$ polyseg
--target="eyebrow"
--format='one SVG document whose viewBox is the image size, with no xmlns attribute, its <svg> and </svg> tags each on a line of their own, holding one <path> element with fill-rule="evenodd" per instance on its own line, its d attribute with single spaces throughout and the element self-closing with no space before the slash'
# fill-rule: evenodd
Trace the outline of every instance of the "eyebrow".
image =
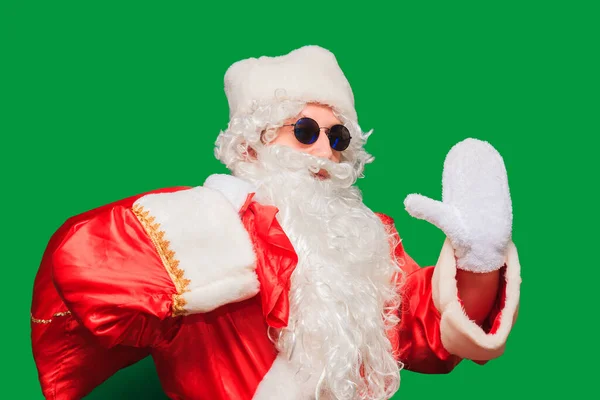
<svg viewBox="0 0 600 400">
<path fill-rule="evenodd" d="M 335 123 L 329 126 L 324 126 L 321 128 L 324 128 L 329 129 L 335 125 L 344 125 L 342 121 L 338 122 L 340 123 Z M 300 113 L 299 116 L 301 118 L 311 118 L 311 119 L 313 118 L 305 115 L 306 114 Z M 321 127 L 320 124 L 319 126 Z"/>
</svg>

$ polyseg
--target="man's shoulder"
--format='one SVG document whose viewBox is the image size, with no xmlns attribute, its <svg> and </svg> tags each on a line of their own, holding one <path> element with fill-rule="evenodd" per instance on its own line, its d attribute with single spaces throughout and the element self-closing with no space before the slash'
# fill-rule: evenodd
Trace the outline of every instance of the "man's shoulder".
<svg viewBox="0 0 600 400">
<path fill-rule="evenodd" d="M 375 215 L 377 215 L 381 221 L 385 226 L 394 226 L 394 219 L 390 216 L 386 214 L 378 212 L 375 212 Z"/>
</svg>

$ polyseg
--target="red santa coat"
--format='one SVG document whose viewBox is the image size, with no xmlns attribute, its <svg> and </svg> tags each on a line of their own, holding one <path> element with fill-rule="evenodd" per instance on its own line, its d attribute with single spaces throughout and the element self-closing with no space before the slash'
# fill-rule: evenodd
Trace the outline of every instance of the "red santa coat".
<svg viewBox="0 0 600 400">
<path fill-rule="evenodd" d="M 274 364 L 277 353 L 267 334 L 268 327 L 283 328 L 288 322 L 290 277 L 297 263 L 295 251 L 276 219 L 277 208 L 253 202 L 252 188 L 232 176 L 211 176 L 203 187 L 164 189 L 118 201 L 69 219 L 51 238 L 35 281 L 32 308 L 32 346 L 43 392 L 47 399 L 79 399 L 117 371 L 149 355 L 153 357 L 163 389 L 171 399 L 262 399 L 284 384 L 289 392 L 291 385 Z M 406 275 L 402 287 L 403 305 L 399 311 L 401 323 L 389 335 L 396 357 L 410 370 L 427 373 L 449 373 L 464 357 L 480 362 L 500 356 L 515 318 L 518 305 L 520 277 L 516 252 L 512 252 L 495 308 L 483 326 L 474 325 L 463 312 L 457 295 L 453 254 L 441 257 L 437 267 L 420 268 L 406 253 L 398 240 L 393 252 Z M 390 233 L 397 235 L 391 218 L 379 215 Z"/>
</svg>

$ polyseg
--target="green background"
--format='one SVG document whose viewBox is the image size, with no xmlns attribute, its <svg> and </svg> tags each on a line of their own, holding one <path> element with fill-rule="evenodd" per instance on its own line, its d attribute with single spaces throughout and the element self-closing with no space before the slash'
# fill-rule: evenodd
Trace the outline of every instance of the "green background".
<svg viewBox="0 0 600 400">
<path fill-rule="evenodd" d="M 403 198 L 414 191 L 440 199 L 442 166 L 445 155 L 454 143 L 470 136 L 490 141 L 505 158 L 514 206 L 514 240 L 519 249 L 523 271 L 522 302 L 519 319 L 511 335 L 505 354 L 482 368 L 466 360 L 450 374 L 435 376 L 404 372 L 398 399 L 477 399 L 595 397 L 599 340 L 596 319 L 598 283 L 597 211 L 599 109 L 599 12 L 592 2 L 408 2 L 382 3 L 280 2 L 209 3 L 191 2 L 2 2 L 0 6 L 0 134 L 2 190 L 2 235 L 3 297 L 1 398 L 13 399 L 42 399 L 29 343 L 31 289 L 41 255 L 51 234 L 70 216 L 123 197 L 164 186 L 199 185 L 209 174 L 226 171 L 213 157 L 214 140 L 228 122 L 228 112 L 222 78 L 229 64 L 247 57 L 284 54 L 305 44 L 318 44 L 334 52 L 353 87 L 361 127 L 375 130 L 366 148 L 377 157 L 360 182 L 368 206 L 394 217 L 409 253 L 422 265 L 434 264 L 444 236 L 430 224 L 411 218 L 403 209 Z M 121 372 L 94 391 L 89 399 L 164 399 L 150 359 Z"/>
</svg>

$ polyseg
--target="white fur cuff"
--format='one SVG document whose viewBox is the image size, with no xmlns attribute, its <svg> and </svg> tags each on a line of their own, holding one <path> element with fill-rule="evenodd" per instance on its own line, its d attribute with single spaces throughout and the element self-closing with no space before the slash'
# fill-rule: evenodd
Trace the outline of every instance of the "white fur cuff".
<svg viewBox="0 0 600 400">
<path fill-rule="evenodd" d="M 318 379 L 320 374 L 315 373 L 312 377 L 304 376 L 299 367 L 285 357 L 283 354 L 279 353 L 273 363 L 271 367 L 262 380 L 256 390 L 253 396 L 253 400 L 304 400 L 314 398 L 314 394 Z"/>
<path fill-rule="evenodd" d="M 506 282 L 506 292 L 505 305 L 501 312 L 499 328 L 494 333 L 488 334 L 466 315 L 459 301 L 456 277 L 456 265 L 454 251 L 448 239 L 447 239 L 443 247 L 432 278 L 434 304 L 441 314 L 441 338 L 444 348 L 450 353 L 465 359 L 482 361 L 496 358 L 503 353 L 508 336 L 516 319 L 519 303 L 521 278 L 520 273 L 520 266 L 516 248 L 511 241 L 507 249 L 505 278 Z"/>
<path fill-rule="evenodd" d="M 223 194 L 215 190 L 202 187 L 170 193 L 150 194 L 136 200 L 133 210 L 155 245 L 166 269 L 173 280 L 178 292 L 173 305 L 173 315 L 208 312 L 228 303 L 245 300 L 258 294 L 259 284 L 255 271 L 255 257 L 251 240 L 240 219 L 238 212 Z"/>
</svg>

